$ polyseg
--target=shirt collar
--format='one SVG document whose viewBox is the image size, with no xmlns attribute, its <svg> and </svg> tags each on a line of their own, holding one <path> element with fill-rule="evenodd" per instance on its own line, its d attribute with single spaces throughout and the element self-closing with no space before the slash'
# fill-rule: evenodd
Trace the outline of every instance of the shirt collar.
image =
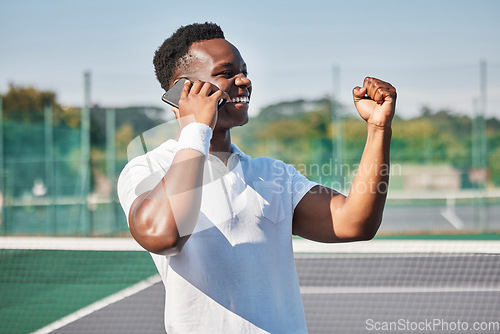
<svg viewBox="0 0 500 334">
<path fill-rule="evenodd" d="M 234 143 L 231 143 L 231 153 L 238 155 L 241 159 L 242 158 L 245 156 L 245 152 L 244 154 Z"/>
</svg>

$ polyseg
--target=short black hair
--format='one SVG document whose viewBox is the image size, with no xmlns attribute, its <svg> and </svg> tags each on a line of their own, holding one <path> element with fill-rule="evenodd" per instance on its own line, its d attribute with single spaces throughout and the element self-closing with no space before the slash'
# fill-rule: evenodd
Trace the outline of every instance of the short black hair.
<svg viewBox="0 0 500 334">
<path fill-rule="evenodd" d="M 161 86 L 164 90 L 168 90 L 173 82 L 175 70 L 180 66 L 188 52 L 191 45 L 195 42 L 220 38 L 224 39 L 224 33 L 218 24 L 205 22 L 206 23 L 196 23 L 180 27 L 167 39 L 163 43 L 155 52 L 153 60 L 156 76 Z"/>
</svg>

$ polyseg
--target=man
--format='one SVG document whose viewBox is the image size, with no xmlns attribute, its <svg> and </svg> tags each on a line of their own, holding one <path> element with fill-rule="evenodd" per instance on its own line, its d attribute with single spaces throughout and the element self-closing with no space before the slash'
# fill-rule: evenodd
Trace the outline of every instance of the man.
<svg viewBox="0 0 500 334">
<path fill-rule="evenodd" d="M 246 65 L 237 48 L 226 40 L 221 29 L 215 24 L 205 23 L 181 27 L 156 50 L 154 62 L 157 77 L 165 91 L 181 78 L 190 78 L 184 85 L 178 108 L 173 108 L 180 125 L 179 140 L 169 140 L 154 150 L 131 161 L 123 170 L 118 183 L 119 197 L 128 220 L 131 233 L 138 243 L 151 252 L 166 287 L 165 325 L 168 333 L 307 333 L 292 249 L 292 234 L 322 242 L 341 242 L 372 239 L 380 224 L 387 191 L 391 123 L 395 108 L 396 90 L 389 84 L 375 78 L 366 78 L 362 86 L 353 89 L 354 103 L 360 115 L 367 123 L 367 141 L 359 167 L 348 196 L 309 181 L 289 165 L 270 158 L 250 158 L 231 143 L 230 129 L 248 122 L 248 109 L 252 88 Z M 217 106 L 221 99 L 228 101 L 219 111 Z"/>
</svg>

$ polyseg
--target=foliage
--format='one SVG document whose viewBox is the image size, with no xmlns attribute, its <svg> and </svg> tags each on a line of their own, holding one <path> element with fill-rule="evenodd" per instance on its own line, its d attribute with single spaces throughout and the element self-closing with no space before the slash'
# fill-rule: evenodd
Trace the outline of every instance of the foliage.
<svg viewBox="0 0 500 334">
<path fill-rule="evenodd" d="M 270 156 L 296 165 L 305 164 L 321 164 L 333 162 L 351 165 L 357 164 L 361 156 L 366 136 L 366 125 L 358 116 L 342 115 L 343 106 L 325 97 L 317 100 L 304 100 L 286 101 L 264 107 L 258 115 L 252 118 L 248 124 L 232 131 L 233 141 L 248 154 L 255 156 Z M 7 93 L 2 96 L 4 115 L 4 129 L 8 123 L 10 128 L 4 131 L 4 146 L 8 161 L 30 158 L 41 161 L 44 157 L 43 135 L 44 108 L 52 106 L 54 126 L 54 154 L 58 160 L 58 169 L 67 179 L 76 178 L 80 165 L 79 132 L 81 112 L 78 108 L 64 107 L 59 104 L 55 92 L 41 91 L 34 88 L 11 85 Z M 477 153 L 480 135 L 473 135 L 472 127 L 477 127 L 481 119 L 453 113 L 449 110 L 434 111 L 424 106 L 420 115 L 409 120 L 396 116 L 393 122 L 393 137 L 391 147 L 391 159 L 394 163 L 433 164 L 448 164 L 461 171 L 465 176 L 475 164 L 472 160 L 473 153 Z M 116 108 L 115 131 L 117 170 L 121 169 L 127 161 L 127 145 L 138 135 L 164 122 L 164 109 L 145 106 Z M 105 174 L 106 124 L 106 109 L 94 105 L 91 109 L 91 165 L 95 173 Z M 492 183 L 500 186 L 500 120 L 491 117 L 486 122 L 488 165 Z M 28 175 L 28 171 L 20 167 L 19 172 Z M 341 148 L 342 156 L 336 153 Z M 30 132 L 30 123 L 34 126 Z M 41 164 L 39 170 L 44 171 Z"/>
<path fill-rule="evenodd" d="M 3 112 L 3 148 L 4 152 L 2 169 L 4 181 L 8 192 L 14 196 L 30 196 L 33 185 L 40 179 L 46 184 L 52 182 L 58 186 L 48 192 L 62 196 L 78 194 L 82 171 L 81 150 L 81 108 L 65 107 L 59 104 L 55 93 L 48 91 L 41 91 L 34 88 L 10 85 L 8 92 L 1 95 Z M 121 170 L 127 161 L 126 147 L 135 136 L 163 122 L 163 110 L 159 108 L 138 106 L 116 109 L 115 133 L 117 170 Z M 95 189 L 95 176 L 106 174 L 106 110 L 95 105 L 90 111 L 91 117 L 91 151 L 90 159 L 92 189 Z M 52 111 L 52 124 L 50 128 L 45 127 L 46 110 Z M 48 138 L 46 131 L 52 131 L 52 145 L 45 143 Z M 50 171 L 52 167 L 55 174 L 50 182 Z M 51 151 L 46 150 L 51 146 Z"/>
<path fill-rule="evenodd" d="M 13 121 L 25 123 L 43 123 L 44 115 L 44 108 L 48 107 L 52 108 L 54 125 L 60 125 L 71 128 L 77 128 L 80 124 L 80 114 L 77 108 L 65 107 L 61 106 L 57 101 L 57 97 L 55 93 L 50 91 L 44 91 L 38 90 L 32 87 L 22 87 L 11 84 L 7 93 L 1 96 L 3 104 L 4 116 L 4 120 L 9 121 Z"/>
<path fill-rule="evenodd" d="M 318 164 L 326 163 L 337 158 L 336 150 L 340 147 L 343 151 L 341 163 L 352 165 L 359 163 L 366 137 L 366 124 L 358 117 L 344 115 L 339 126 L 336 116 L 341 107 L 336 103 L 331 103 L 326 99 L 308 101 L 302 100 L 283 102 L 266 107 L 244 127 L 233 132 L 233 140 L 246 152 L 256 155 L 268 155 L 296 165 L 312 163 Z M 393 121 L 393 134 L 391 148 L 391 159 L 392 163 L 449 164 L 466 175 L 474 165 L 472 158 L 473 152 L 478 150 L 479 136 L 473 137 L 472 129 L 481 119 L 453 113 L 449 110 L 434 111 L 424 106 L 420 115 L 410 119 L 395 117 Z M 493 184 L 500 185 L 500 121 L 495 118 L 487 119 L 486 129 L 488 153 L 488 166 Z M 339 128 L 340 128 L 342 141 L 337 141 Z"/>
</svg>

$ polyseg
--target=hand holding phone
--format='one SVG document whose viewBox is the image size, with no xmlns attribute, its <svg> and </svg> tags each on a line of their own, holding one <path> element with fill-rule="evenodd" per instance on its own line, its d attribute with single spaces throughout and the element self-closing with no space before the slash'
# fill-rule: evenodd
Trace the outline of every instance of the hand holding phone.
<svg viewBox="0 0 500 334">
<path fill-rule="evenodd" d="M 208 82 L 198 81 L 192 82 L 184 77 L 177 82 L 162 96 L 162 100 L 167 103 L 176 108 L 174 111 L 179 122 L 181 128 L 194 121 L 206 124 L 214 130 L 218 117 L 218 112 L 222 106 L 226 103 L 226 99 L 229 99 L 228 94 L 221 90 L 216 86 Z M 181 104 L 180 109 L 178 104 Z"/>
<path fill-rule="evenodd" d="M 163 94 L 162 99 L 163 101 L 172 106 L 176 108 L 180 108 L 178 106 L 181 93 L 183 89 L 185 82 L 189 80 L 186 78 L 182 78 L 176 82 L 167 92 Z M 226 99 L 221 99 L 218 103 L 218 110 L 226 103 Z"/>
</svg>

